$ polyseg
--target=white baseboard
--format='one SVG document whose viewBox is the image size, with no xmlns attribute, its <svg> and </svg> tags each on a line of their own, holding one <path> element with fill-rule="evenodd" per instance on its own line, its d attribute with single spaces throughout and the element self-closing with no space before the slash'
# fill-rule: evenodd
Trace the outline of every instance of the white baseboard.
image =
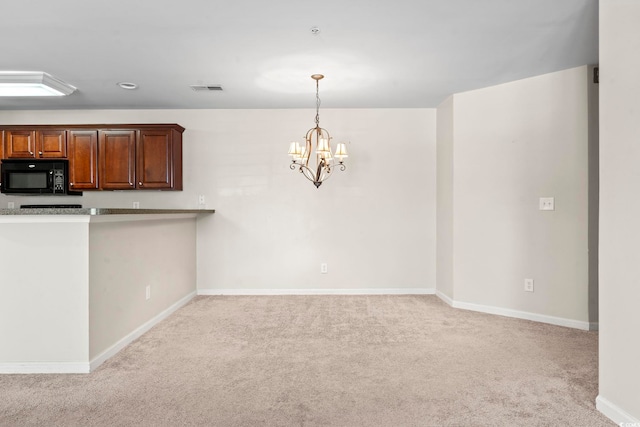
<svg viewBox="0 0 640 427">
<path fill-rule="evenodd" d="M 245 295 L 261 296 L 272 295 L 431 295 L 436 293 L 435 289 L 431 288 L 365 288 L 361 289 L 198 289 L 197 295 L 207 295 L 211 296 L 220 295 L 232 295 L 236 296 Z"/>
<path fill-rule="evenodd" d="M 0 363 L 0 374 L 66 373 L 88 373 L 94 370 L 125 347 L 145 333 L 158 323 L 186 304 L 197 295 L 351 295 L 436 295 L 447 304 L 455 308 L 529 320 L 584 330 L 598 330 L 598 322 L 585 322 L 490 306 L 455 301 L 443 293 L 432 288 L 364 288 L 362 289 L 200 289 L 186 296 L 126 336 L 88 363 L 80 362 L 30 362 Z M 597 408 L 608 417 L 617 422 L 639 422 L 603 398 L 599 396 L 596 400 Z M 616 421 L 620 416 L 622 421 Z"/>
<path fill-rule="evenodd" d="M 361 289 L 198 289 L 197 295 L 214 296 L 226 295 L 233 296 L 299 295 L 431 295 L 435 294 L 447 304 L 455 308 L 535 321 L 583 330 L 597 330 L 597 323 L 592 323 L 573 320 L 497 307 L 468 303 L 456 301 L 443 293 L 433 288 L 365 288 Z"/>
<path fill-rule="evenodd" d="M 599 324 L 596 322 L 586 322 L 562 318 L 515 310 L 492 306 L 488 306 L 477 304 L 456 301 L 440 291 L 436 291 L 436 296 L 452 307 L 462 309 L 490 314 L 522 319 L 572 328 L 576 329 L 594 331 L 598 330 Z"/>
<path fill-rule="evenodd" d="M 108 349 L 99 355 L 90 362 L 90 371 L 94 371 L 98 367 L 107 360 L 116 354 L 125 347 L 148 331 L 154 326 L 190 301 L 196 296 L 196 292 L 192 292 L 175 303 L 133 331 L 124 337 Z"/>
<path fill-rule="evenodd" d="M 0 363 L 0 374 L 47 374 L 88 373 L 94 370 L 107 360 L 136 339 L 140 337 L 158 323 L 183 306 L 196 296 L 196 292 L 192 292 L 169 307 L 124 337 L 111 347 L 89 362 L 30 362 Z"/>
<path fill-rule="evenodd" d="M 627 424 L 632 425 L 640 425 L 640 420 L 635 418 L 617 406 L 606 399 L 599 395 L 596 399 L 596 408 L 603 414 L 614 422 L 619 425 L 623 425 Z"/>
<path fill-rule="evenodd" d="M 435 294 L 445 301 L 445 302 L 455 308 L 497 315 L 528 320 L 560 326 L 583 330 L 591 330 L 589 322 L 575 320 L 521 311 L 493 306 L 487 306 L 478 304 L 456 301 L 440 293 Z"/>
<path fill-rule="evenodd" d="M 436 291 L 435 295 L 437 296 L 443 301 L 448 304 L 448 305 L 453 307 L 454 302 L 453 299 L 448 296 L 440 291 Z"/>
<path fill-rule="evenodd" d="M 0 363 L 0 374 L 58 374 L 81 373 L 90 373 L 90 364 L 86 362 L 17 362 L 15 363 Z"/>
</svg>

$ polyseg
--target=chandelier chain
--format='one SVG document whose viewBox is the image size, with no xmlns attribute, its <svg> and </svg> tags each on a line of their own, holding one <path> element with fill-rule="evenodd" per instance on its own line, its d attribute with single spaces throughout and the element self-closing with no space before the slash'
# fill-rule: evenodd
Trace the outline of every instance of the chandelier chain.
<svg viewBox="0 0 640 427">
<path fill-rule="evenodd" d="M 316 80 L 316 115 L 315 119 L 316 127 L 319 127 L 319 110 L 321 102 L 319 95 L 319 80 Z"/>
</svg>

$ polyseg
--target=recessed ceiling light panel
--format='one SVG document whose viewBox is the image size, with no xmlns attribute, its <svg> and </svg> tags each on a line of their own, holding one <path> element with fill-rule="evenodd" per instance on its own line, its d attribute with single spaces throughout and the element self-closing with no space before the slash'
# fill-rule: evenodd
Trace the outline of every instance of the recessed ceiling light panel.
<svg viewBox="0 0 640 427">
<path fill-rule="evenodd" d="M 67 96 L 74 92 L 76 88 L 44 72 L 24 71 L 0 71 L 0 96 L 7 97 L 42 96 Z"/>
</svg>

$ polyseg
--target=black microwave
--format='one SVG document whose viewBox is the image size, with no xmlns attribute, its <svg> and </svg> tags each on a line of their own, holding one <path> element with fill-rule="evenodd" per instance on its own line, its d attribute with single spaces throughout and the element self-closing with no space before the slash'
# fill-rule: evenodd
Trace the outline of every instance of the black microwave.
<svg viewBox="0 0 640 427">
<path fill-rule="evenodd" d="M 18 159 L 7 159 L 1 161 L 0 168 L 0 173 L 1 181 L 0 188 L 2 193 L 20 195 L 81 195 L 81 192 L 69 191 L 68 160 L 64 159 L 46 160 Z"/>
</svg>

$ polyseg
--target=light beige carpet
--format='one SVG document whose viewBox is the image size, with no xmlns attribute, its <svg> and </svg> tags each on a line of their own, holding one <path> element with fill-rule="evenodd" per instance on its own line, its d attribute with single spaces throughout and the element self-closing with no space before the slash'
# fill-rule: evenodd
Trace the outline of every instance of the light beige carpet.
<svg viewBox="0 0 640 427">
<path fill-rule="evenodd" d="M 237 296 L 231 297 L 198 297 L 97 369 L 88 375 L 0 375 L 0 426 L 365 426 L 615 426 L 595 409 L 594 403 L 597 393 L 597 334 L 537 323 L 453 309 L 433 296 Z"/>
</svg>

